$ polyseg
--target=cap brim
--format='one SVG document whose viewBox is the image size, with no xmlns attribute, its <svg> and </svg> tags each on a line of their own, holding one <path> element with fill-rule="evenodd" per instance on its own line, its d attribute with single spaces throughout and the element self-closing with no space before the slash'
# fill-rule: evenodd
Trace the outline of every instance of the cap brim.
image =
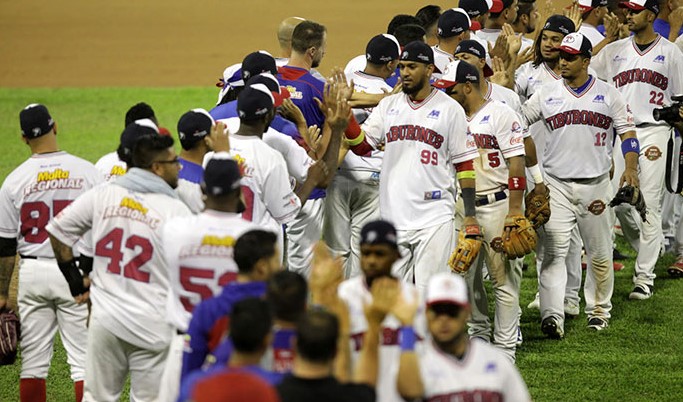
<svg viewBox="0 0 683 402">
<path fill-rule="evenodd" d="M 493 0 L 493 3 L 490 9 L 489 10 L 490 13 L 497 13 L 501 12 L 504 8 L 504 5 L 502 1 L 498 0 Z"/>
<path fill-rule="evenodd" d="M 479 21 L 472 21 L 471 23 L 470 30 L 474 32 L 477 31 L 481 30 L 482 28 L 481 23 L 480 25 Z"/>
<path fill-rule="evenodd" d="M 171 133 L 167 128 L 159 126 L 158 129 L 159 135 L 170 136 L 171 134 Z"/>
<path fill-rule="evenodd" d="M 574 55 L 577 55 L 581 53 L 581 50 L 579 50 L 566 46 L 560 46 L 554 49 L 560 51 Z"/>
<path fill-rule="evenodd" d="M 278 107 L 283 104 L 284 99 L 290 98 L 291 94 L 288 89 L 284 87 L 280 87 L 280 93 L 270 91 L 274 99 L 274 107 Z"/>
<path fill-rule="evenodd" d="M 484 77 L 486 78 L 491 77 L 494 73 L 491 67 L 487 64 L 485 64 L 483 69 Z"/>
<path fill-rule="evenodd" d="M 626 8 L 637 11 L 641 11 L 647 9 L 643 6 L 639 5 L 632 2 L 621 2 L 617 5 L 621 8 Z"/>
<path fill-rule="evenodd" d="M 454 86 L 458 84 L 458 82 L 448 80 L 440 79 L 435 81 L 432 85 L 435 87 L 443 89 L 449 88 Z"/>
<path fill-rule="evenodd" d="M 594 7 L 590 6 L 580 5 L 578 6 L 582 14 L 590 11 L 594 9 Z M 574 6 L 572 5 L 569 6 L 565 8 L 569 10 Z"/>
<path fill-rule="evenodd" d="M 426 302 L 426 306 L 429 307 L 435 304 L 450 304 L 455 305 L 461 307 L 468 307 L 470 303 L 464 303 L 451 299 L 436 299 L 434 300 L 430 300 Z"/>
</svg>

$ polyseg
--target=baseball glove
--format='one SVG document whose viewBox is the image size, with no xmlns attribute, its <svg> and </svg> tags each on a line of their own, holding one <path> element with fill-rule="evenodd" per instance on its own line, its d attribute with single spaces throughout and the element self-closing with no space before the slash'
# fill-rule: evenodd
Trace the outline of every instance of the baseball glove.
<svg viewBox="0 0 683 402">
<path fill-rule="evenodd" d="M 460 231 L 456 248 L 449 259 L 449 265 L 452 271 L 456 273 L 463 274 L 467 272 L 476 258 L 482 245 L 483 237 L 479 226 L 473 226 L 469 226 Z"/>
<path fill-rule="evenodd" d="M 536 193 L 536 188 L 525 196 L 525 203 L 526 207 L 525 216 L 531 223 L 534 229 L 537 229 L 544 225 L 549 219 L 551 214 L 550 205 L 550 197 L 549 190 L 546 186 L 546 190 L 545 194 Z"/>
<path fill-rule="evenodd" d="M 6 308 L 2 308 L 0 311 L 0 366 L 5 365 L 10 365 L 15 362 L 17 354 L 17 343 L 20 336 L 20 322 L 15 312 Z"/>
<path fill-rule="evenodd" d="M 530 221 L 520 215 L 506 217 L 502 236 L 503 244 L 503 250 L 509 259 L 520 258 L 534 250 L 537 240 L 535 231 Z"/>
<path fill-rule="evenodd" d="M 614 207 L 624 203 L 634 206 L 640 215 L 643 222 L 647 222 L 646 218 L 647 208 L 642 194 L 639 188 L 628 185 L 625 185 L 619 189 L 614 197 L 609 204 L 610 207 Z"/>
</svg>

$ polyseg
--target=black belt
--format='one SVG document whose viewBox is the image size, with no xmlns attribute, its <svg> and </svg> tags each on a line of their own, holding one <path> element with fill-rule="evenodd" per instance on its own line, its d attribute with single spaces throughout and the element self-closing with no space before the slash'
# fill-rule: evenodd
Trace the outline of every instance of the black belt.
<svg viewBox="0 0 683 402">
<path fill-rule="evenodd" d="M 182 331 L 178 329 L 177 328 L 176 333 L 177 335 L 181 335 L 182 336 L 186 335 L 186 332 Z"/>
<path fill-rule="evenodd" d="M 477 197 L 475 200 L 475 206 L 478 207 L 484 206 L 489 204 L 506 199 L 508 196 L 505 191 L 498 191 L 500 192 L 493 193 L 486 196 Z"/>
<path fill-rule="evenodd" d="M 34 256 L 21 255 L 20 253 L 20 258 L 23 259 L 38 259 L 38 257 Z"/>
</svg>

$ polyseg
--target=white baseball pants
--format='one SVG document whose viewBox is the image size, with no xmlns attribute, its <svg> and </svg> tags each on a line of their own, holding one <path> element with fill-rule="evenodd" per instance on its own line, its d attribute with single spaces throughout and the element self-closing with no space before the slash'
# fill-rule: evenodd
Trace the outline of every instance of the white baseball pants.
<svg viewBox="0 0 683 402">
<path fill-rule="evenodd" d="M 175 334 L 172 338 L 169 350 L 168 355 L 160 382 L 159 390 L 157 402 L 175 402 L 178 398 L 180 387 L 180 380 L 182 368 L 182 361 L 185 338 L 186 335 Z"/>
<path fill-rule="evenodd" d="M 287 250 L 287 264 L 288 270 L 299 273 L 307 279 L 310 275 L 311 265 L 313 254 L 313 249 L 316 243 L 321 239 L 325 204 L 325 198 L 311 200 L 307 200 L 306 203 L 294 220 L 288 224 L 286 230 L 287 240 L 286 244 Z"/>
</svg>

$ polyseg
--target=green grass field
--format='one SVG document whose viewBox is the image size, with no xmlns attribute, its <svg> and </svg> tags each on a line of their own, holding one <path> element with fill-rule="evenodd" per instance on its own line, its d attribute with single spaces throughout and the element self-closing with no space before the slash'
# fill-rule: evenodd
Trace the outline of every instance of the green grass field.
<svg viewBox="0 0 683 402">
<path fill-rule="evenodd" d="M 674 257 L 666 254 L 658 263 L 654 297 L 648 301 L 628 302 L 635 253 L 618 237 L 620 249 L 631 256 L 624 270 L 616 273 L 612 318 L 609 329 L 599 333 L 589 332 L 584 314 L 566 323 L 566 338 L 561 341 L 546 340 L 540 330 L 538 311 L 528 311 L 525 306 L 533 299 L 536 289 L 536 274 L 533 266 L 526 272 L 522 285 L 521 304 L 523 308 L 522 325 L 525 343 L 518 351 L 518 365 L 535 401 L 683 401 L 683 352 L 680 335 L 682 329 L 683 281 L 669 280 L 665 270 Z M 216 91 L 211 88 L 134 89 L 115 88 L 111 89 L 0 89 L 0 131 L 4 142 L 0 167 L 0 179 L 4 177 L 30 155 L 28 147 L 21 142 L 17 113 L 28 103 L 39 102 L 47 105 L 59 127 L 58 138 L 63 149 L 94 162 L 102 155 L 115 149 L 122 129 L 125 111 L 134 103 L 144 101 L 152 105 L 161 124 L 176 133 L 175 127 L 179 116 L 190 108 L 214 106 Z M 58 341 L 48 381 L 48 401 L 68 401 L 74 399 L 66 357 Z M 0 367 L 0 402 L 18 401 L 19 363 L 9 367 Z"/>
</svg>

